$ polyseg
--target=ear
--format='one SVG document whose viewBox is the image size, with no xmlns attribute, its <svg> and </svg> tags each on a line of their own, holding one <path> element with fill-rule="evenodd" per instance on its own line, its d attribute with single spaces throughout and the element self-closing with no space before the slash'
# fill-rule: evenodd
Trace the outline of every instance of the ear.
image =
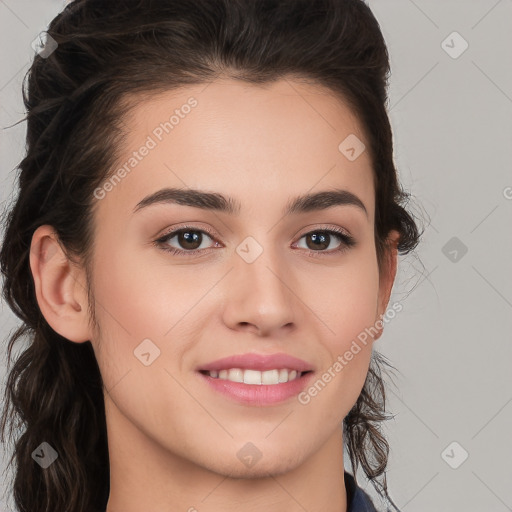
<svg viewBox="0 0 512 512">
<path fill-rule="evenodd" d="M 397 270 L 398 252 L 397 246 L 400 236 L 399 231 L 393 230 L 389 234 L 387 240 L 387 245 L 380 273 L 378 299 L 376 317 L 376 321 L 381 320 L 381 316 L 385 313 L 388 305 Z M 379 328 L 379 332 L 374 338 L 375 341 L 382 335 L 383 329 L 383 323 L 381 328 Z"/>
<path fill-rule="evenodd" d="M 43 225 L 36 229 L 32 238 L 30 254 L 30 266 L 34 281 L 37 301 L 41 312 L 52 329 L 62 336 L 73 342 L 84 342 L 89 340 L 91 336 L 89 322 L 88 303 L 85 278 L 85 272 L 75 264 L 70 261 L 62 247 L 53 227 L 48 225 Z"/>
</svg>

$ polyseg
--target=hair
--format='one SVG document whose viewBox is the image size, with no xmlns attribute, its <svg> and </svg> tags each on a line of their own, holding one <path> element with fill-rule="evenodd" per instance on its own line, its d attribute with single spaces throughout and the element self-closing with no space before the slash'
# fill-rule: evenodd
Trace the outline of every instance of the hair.
<svg viewBox="0 0 512 512">
<path fill-rule="evenodd" d="M 12 486 L 15 503 L 20 512 L 87 512 L 105 509 L 109 493 L 109 462 L 102 379 L 91 343 L 73 343 L 56 333 L 47 323 L 38 306 L 28 258 L 34 229 L 46 223 L 52 226 L 69 259 L 82 262 L 90 277 L 94 230 L 94 190 L 112 175 L 125 135 L 122 121 L 137 101 L 158 93 L 226 77 L 261 86 L 288 77 L 326 87 L 352 109 L 363 127 L 372 164 L 375 190 L 375 242 L 379 271 L 388 253 L 386 239 L 391 229 L 399 231 L 398 251 L 403 255 L 415 249 L 421 237 L 413 216 L 405 209 L 409 194 L 400 187 L 393 159 L 392 134 L 387 112 L 387 83 L 390 72 L 388 52 L 377 20 L 363 0 L 119 0 L 75 0 L 52 20 L 47 31 L 58 46 L 50 55 L 36 54 L 24 80 L 23 95 L 27 121 L 26 154 L 18 166 L 18 195 L 4 215 L 5 232 L 0 254 L 4 298 L 22 323 L 8 339 L 9 370 L 0 427 L 3 442 L 8 432 L 14 443 L 10 464 L 17 462 Z M 343 422 L 344 436 L 355 478 L 359 464 L 380 495 L 389 499 L 385 473 L 390 448 L 378 424 L 387 419 L 382 371 L 387 362 L 383 355 L 373 352 L 365 384 L 356 403 Z M 61 455 L 45 471 L 33 461 L 31 454 L 45 440 Z M 12 364 L 13 344 L 24 339 L 29 343 Z M 94 323 L 94 298 L 89 284 L 90 312 Z"/>
</svg>

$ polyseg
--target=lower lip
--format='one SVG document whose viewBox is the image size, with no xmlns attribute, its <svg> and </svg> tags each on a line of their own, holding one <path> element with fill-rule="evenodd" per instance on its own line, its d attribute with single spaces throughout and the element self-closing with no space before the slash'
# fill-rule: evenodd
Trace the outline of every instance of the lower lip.
<svg viewBox="0 0 512 512">
<path fill-rule="evenodd" d="M 272 405 L 285 401 L 299 394 L 307 385 L 313 375 L 313 371 L 305 374 L 299 378 L 285 383 L 270 385 L 253 385 L 215 378 L 209 376 L 199 372 L 199 375 L 216 391 L 232 399 L 241 403 L 259 406 Z"/>
</svg>

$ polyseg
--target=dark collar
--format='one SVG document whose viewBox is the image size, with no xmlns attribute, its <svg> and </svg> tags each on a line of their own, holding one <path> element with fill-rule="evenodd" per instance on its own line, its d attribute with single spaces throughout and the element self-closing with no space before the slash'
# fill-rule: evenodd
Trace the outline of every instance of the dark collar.
<svg viewBox="0 0 512 512">
<path fill-rule="evenodd" d="M 347 494 L 347 512 L 377 512 L 371 499 L 356 483 L 353 476 L 349 473 L 345 471 L 344 474 L 345 485 Z"/>
</svg>

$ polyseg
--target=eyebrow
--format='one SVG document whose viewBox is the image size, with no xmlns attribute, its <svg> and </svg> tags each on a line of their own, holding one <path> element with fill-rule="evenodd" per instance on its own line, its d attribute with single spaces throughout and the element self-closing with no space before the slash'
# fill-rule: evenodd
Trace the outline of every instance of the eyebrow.
<svg viewBox="0 0 512 512">
<path fill-rule="evenodd" d="M 216 192 L 206 192 L 195 189 L 163 188 L 145 197 L 134 207 L 134 213 L 151 205 L 165 203 L 176 204 L 208 210 L 212 210 L 235 215 L 240 214 L 241 206 L 239 201 Z M 353 206 L 362 210 L 368 218 L 367 209 L 359 197 L 349 191 L 341 189 L 334 189 L 314 193 L 310 193 L 293 198 L 284 206 L 283 216 L 322 210 L 337 206 Z"/>
</svg>

